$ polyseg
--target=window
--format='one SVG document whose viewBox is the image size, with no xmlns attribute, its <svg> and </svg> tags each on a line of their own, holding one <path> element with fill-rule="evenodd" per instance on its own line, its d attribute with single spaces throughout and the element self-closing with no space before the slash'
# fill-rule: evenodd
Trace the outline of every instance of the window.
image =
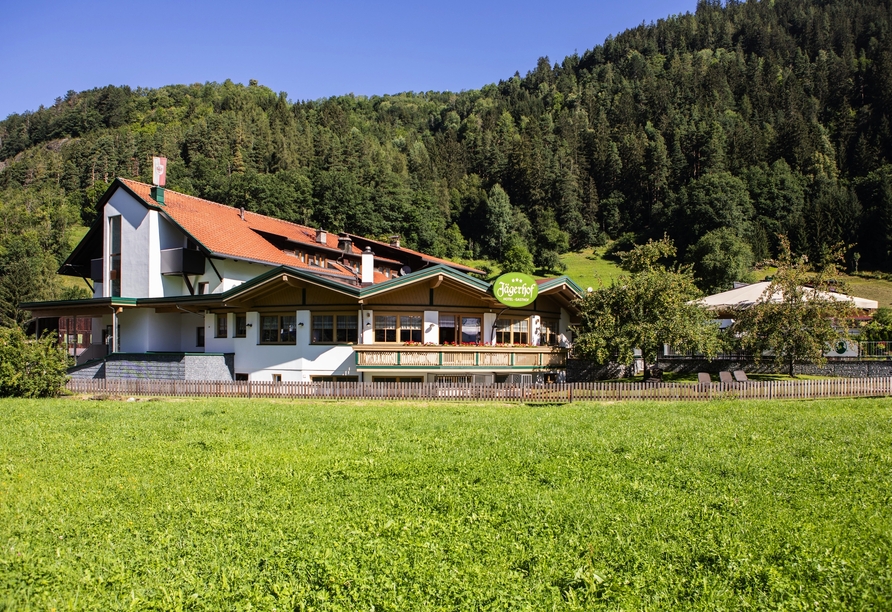
<svg viewBox="0 0 892 612">
<path fill-rule="evenodd" d="M 400 318 L 400 342 L 414 342 L 421 343 L 423 339 L 422 334 L 422 317 L 419 315 L 402 315 Z"/>
<path fill-rule="evenodd" d="M 314 343 L 343 343 L 356 344 L 358 340 L 358 315 L 335 314 L 337 315 L 314 315 L 311 342 Z"/>
<path fill-rule="evenodd" d="M 247 321 L 246 320 L 246 313 L 235 313 L 235 324 L 234 337 L 239 338 L 245 338 L 246 336 Z"/>
<path fill-rule="evenodd" d="M 272 381 L 275 383 L 282 383 L 282 375 L 280 374 L 272 374 Z"/>
<path fill-rule="evenodd" d="M 260 317 L 261 329 L 260 344 L 296 344 L 296 315 L 263 315 Z"/>
<path fill-rule="evenodd" d="M 375 315 L 375 342 L 412 342 L 421 343 L 423 340 L 422 323 L 422 315 Z"/>
<path fill-rule="evenodd" d="M 249 374 L 247 373 L 235 373 L 235 381 L 238 382 L 245 382 L 249 380 Z"/>
<path fill-rule="evenodd" d="M 559 331 L 558 321 L 554 320 L 547 320 L 543 319 L 541 323 L 540 340 L 540 344 L 544 346 L 558 346 L 558 341 Z"/>
<path fill-rule="evenodd" d="M 481 334 L 482 326 L 480 317 L 461 317 L 461 335 L 460 337 L 461 343 L 470 344 L 477 344 L 482 342 L 482 335 Z"/>
<path fill-rule="evenodd" d="M 456 317 L 452 315 L 440 315 L 438 321 L 439 333 L 438 344 L 455 344 L 457 341 L 457 334 Z"/>
<path fill-rule="evenodd" d="M 218 338 L 226 338 L 228 335 L 228 314 L 216 314 L 215 316 L 216 320 L 215 337 Z"/>
<path fill-rule="evenodd" d="M 498 344 L 529 344 L 529 319 L 497 319 L 495 327 L 495 342 Z"/>
<path fill-rule="evenodd" d="M 205 330 L 204 326 L 200 326 L 196 328 L 196 347 L 201 348 L 205 347 Z"/>
<path fill-rule="evenodd" d="M 424 377 L 404 377 L 384 377 L 374 376 L 371 382 L 380 383 L 424 383 Z"/>
<path fill-rule="evenodd" d="M 397 316 L 393 315 L 375 316 L 375 342 L 397 342 Z"/>
<path fill-rule="evenodd" d="M 311 376 L 311 382 L 358 382 L 358 376 L 352 376 L 344 375 L 340 376 L 336 375 L 323 375 L 319 376 Z"/>
<path fill-rule="evenodd" d="M 209 282 L 199 282 L 197 285 L 197 295 L 205 295 L 209 293 Z"/>
<path fill-rule="evenodd" d="M 110 297 L 121 297 L 121 291 L 121 215 L 109 217 L 109 270 L 110 292 Z"/>
</svg>

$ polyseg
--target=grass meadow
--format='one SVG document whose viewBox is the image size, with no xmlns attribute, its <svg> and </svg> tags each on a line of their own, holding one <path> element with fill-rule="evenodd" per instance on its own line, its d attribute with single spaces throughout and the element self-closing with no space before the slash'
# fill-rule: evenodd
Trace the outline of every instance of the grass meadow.
<svg viewBox="0 0 892 612">
<path fill-rule="evenodd" d="M 634 403 L 549 405 L 358 403 L 223 400 L 65 401 L 0 401 L 0 610 L 892 610 L 892 399 L 786 402 Z"/>
</svg>

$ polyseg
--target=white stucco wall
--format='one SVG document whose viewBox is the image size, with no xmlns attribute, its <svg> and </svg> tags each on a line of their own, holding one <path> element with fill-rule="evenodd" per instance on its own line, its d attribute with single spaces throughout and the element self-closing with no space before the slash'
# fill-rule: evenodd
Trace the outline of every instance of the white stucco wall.
<svg viewBox="0 0 892 612">
<path fill-rule="evenodd" d="M 120 188 L 112 196 L 103 209 L 103 256 L 105 264 L 103 286 L 103 297 L 110 297 L 111 286 L 108 282 L 110 269 L 109 260 L 110 237 L 109 232 L 109 218 L 120 215 L 122 219 L 121 224 L 121 297 L 150 297 L 149 284 L 148 263 L 150 256 L 150 233 L 149 210 Z"/>
<path fill-rule="evenodd" d="M 311 313 L 307 309 L 295 312 L 298 324 L 304 322 L 303 326 L 297 325 L 296 345 L 259 345 L 260 331 L 260 315 L 256 312 L 247 312 L 247 338 L 229 338 L 227 342 L 217 342 L 221 339 L 208 338 L 207 347 L 208 352 L 235 352 L 235 372 L 248 374 L 251 380 L 264 381 L 271 381 L 273 374 L 280 374 L 283 381 L 310 381 L 312 376 L 321 375 L 357 375 L 354 352 L 350 345 L 310 345 L 311 331 Z M 232 346 L 231 350 L 220 350 L 227 346 Z M 212 318 L 208 318 L 209 325 L 213 325 Z M 212 329 L 206 329 L 206 333 L 211 333 Z M 228 333 L 231 337 L 233 327 Z"/>
<path fill-rule="evenodd" d="M 423 336 L 424 343 L 431 343 L 435 344 L 439 343 L 439 311 L 424 311 Z"/>
</svg>

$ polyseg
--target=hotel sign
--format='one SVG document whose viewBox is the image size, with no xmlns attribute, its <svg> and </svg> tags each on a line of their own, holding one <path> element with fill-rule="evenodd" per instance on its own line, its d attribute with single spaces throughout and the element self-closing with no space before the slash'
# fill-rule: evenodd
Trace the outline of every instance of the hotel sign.
<svg viewBox="0 0 892 612">
<path fill-rule="evenodd" d="M 534 278 L 526 274 L 518 273 L 506 273 L 497 278 L 493 285 L 493 292 L 498 301 L 508 307 L 517 308 L 526 306 L 532 303 L 536 298 L 538 294 L 538 286 Z"/>
</svg>

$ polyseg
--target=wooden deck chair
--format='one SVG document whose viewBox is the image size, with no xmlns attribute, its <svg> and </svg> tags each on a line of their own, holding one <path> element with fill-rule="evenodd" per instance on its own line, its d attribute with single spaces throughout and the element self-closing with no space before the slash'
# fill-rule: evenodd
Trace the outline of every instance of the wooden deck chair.
<svg viewBox="0 0 892 612">
<path fill-rule="evenodd" d="M 720 382 L 724 384 L 734 384 L 734 380 L 733 380 L 731 372 L 725 371 L 721 371 L 719 374 L 720 378 Z"/>
<path fill-rule="evenodd" d="M 745 383 L 749 382 L 748 378 L 744 370 L 734 370 L 733 375 L 735 380 L 740 383 Z"/>
<path fill-rule="evenodd" d="M 698 383 L 708 385 L 712 383 L 711 377 L 709 373 L 699 372 L 698 375 Z"/>
</svg>

